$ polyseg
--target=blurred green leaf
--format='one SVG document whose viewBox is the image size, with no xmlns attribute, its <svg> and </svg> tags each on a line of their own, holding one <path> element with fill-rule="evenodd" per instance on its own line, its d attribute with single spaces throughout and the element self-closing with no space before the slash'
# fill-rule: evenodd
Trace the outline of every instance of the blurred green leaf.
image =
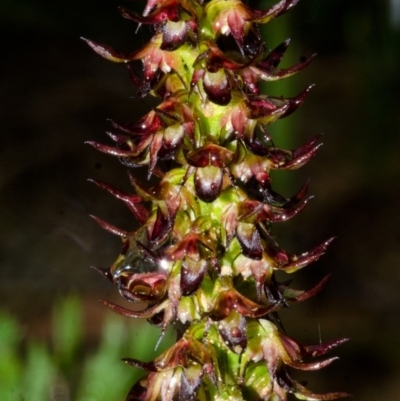
<svg viewBox="0 0 400 401">
<path fill-rule="evenodd" d="M 26 360 L 25 363 L 25 369 L 19 390 L 21 395 L 19 399 L 33 401 L 45 401 L 50 399 L 51 390 L 56 379 L 57 369 L 47 347 L 43 344 L 34 343 L 30 343 L 28 347 Z"/>
<path fill-rule="evenodd" d="M 75 296 L 71 296 L 63 301 L 58 301 L 55 306 L 53 312 L 53 337 L 54 351 L 59 364 L 64 367 L 69 367 L 74 360 L 80 345 L 82 344 L 83 334 L 83 323 L 80 300 Z"/>
<path fill-rule="evenodd" d="M 28 340 L 25 345 L 21 328 L 11 316 L 0 312 L 0 393 L 0 401 L 48 401 L 52 400 L 101 401 L 124 399 L 129 389 L 144 373 L 140 370 L 129 366 L 120 361 L 124 357 L 132 357 L 148 361 L 163 352 L 173 341 L 173 329 L 168 330 L 157 350 L 155 349 L 161 330 L 145 322 L 125 319 L 119 316 L 108 314 L 103 326 L 99 348 L 91 354 L 85 344 L 83 334 L 83 319 L 82 306 L 78 297 L 72 296 L 56 302 L 53 312 L 52 346 Z M 21 352 L 26 347 L 26 353 Z"/>
<path fill-rule="evenodd" d="M 83 378 L 80 389 L 78 393 L 77 401 L 88 401 L 90 400 L 103 401 L 120 398 L 122 394 L 126 394 L 130 387 L 141 376 L 138 370 L 133 369 L 121 362 L 121 358 L 125 356 L 122 352 L 134 331 L 128 329 L 123 319 L 117 316 L 109 315 L 106 321 L 103 329 L 102 340 L 98 352 L 87 360 L 84 367 Z M 151 326 L 147 325 L 145 326 L 141 325 L 141 330 L 136 334 L 138 342 L 146 338 L 146 341 L 157 341 L 154 331 L 151 334 Z"/>
<path fill-rule="evenodd" d="M 23 365 L 18 354 L 18 346 L 22 337 L 21 328 L 13 318 L 2 311 L 0 314 L 0 378 L 0 400 L 5 401 L 9 401 L 18 400 L 20 378 L 23 370 Z"/>
</svg>

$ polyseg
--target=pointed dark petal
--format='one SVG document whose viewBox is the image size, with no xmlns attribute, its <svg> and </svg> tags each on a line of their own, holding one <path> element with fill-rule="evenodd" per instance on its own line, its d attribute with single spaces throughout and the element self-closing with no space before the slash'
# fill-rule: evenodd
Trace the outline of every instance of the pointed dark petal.
<svg viewBox="0 0 400 401">
<path fill-rule="evenodd" d="M 116 148 L 101 144 L 98 143 L 93 141 L 86 141 L 85 143 L 90 145 L 100 152 L 115 156 L 124 157 L 134 156 L 137 152 L 132 150 L 127 150 Z"/>
<path fill-rule="evenodd" d="M 151 11 L 152 11 L 156 8 L 158 4 L 158 0 L 147 0 L 147 2 L 144 10 L 142 14 L 145 16 L 148 16 Z"/>
<path fill-rule="evenodd" d="M 295 6 L 300 0 L 283 0 L 278 4 L 282 4 L 282 9 L 281 7 L 279 13 L 277 16 L 283 15 L 285 13 Z"/>
<path fill-rule="evenodd" d="M 315 156 L 318 150 L 322 145 L 322 143 L 321 143 L 310 146 L 309 147 L 307 143 L 304 148 L 300 148 L 296 150 L 293 154 L 293 159 L 289 162 L 282 166 L 282 169 L 292 170 L 297 169 L 301 167 L 307 163 L 311 158 Z"/>
<path fill-rule="evenodd" d="M 309 186 L 310 181 L 308 180 L 294 196 L 289 199 L 285 198 L 273 190 L 270 184 L 269 179 L 266 184 L 262 186 L 264 187 L 262 192 L 265 202 L 272 206 L 285 209 L 290 208 L 295 205 L 302 201 L 306 194 Z"/>
<path fill-rule="evenodd" d="M 338 359 L 337 357 L 333 357 L 322 361 L 318 361 L 314 362 L 306 363 L 294 361 L 285 361 L 286 364 L 296 369 L 307 371 L 312 371 L 321 369 L 329 365 L 333 362 Z"/>
<path fill-rule="evenodd" d="M 133 311 L 105 300 L 100 300 L 103 304 L 116 313 L 127 317 L 140 318 L 144 318 L 148 319 L 153 317 L 155 315 L 160 312 L 164 309 L 164 303 L 158 303 L 147 308 L 141 311 Z"/>
<path fill-rule="evenodd" d="M 143 185 L 135 178 L 131 172 L 128 172 L 128 176 L 131 183 L 135 190 L 144 201 L 153 201 L 155 198 L 153 194 L 155 192 L 150 190 Z"/>
<path fill-rule="evenodd" d="M 143 224 L 148 220 L 149 214 L 148 210 L 141 204 L 142 199 L 140 196 L 128 194 L 110 185 L 103 182 L 97 180 L 89 179 L 90 182 L 92 182 L 101 188 L 105 190 L 118 199 L 122 200 L 140 223 Z"/>
<path fill-rule="evenodd" d="M 122 361 L 128 364 L 128 365 L 140 368 L 140 369 L 152 372 L 157 372 L 156 366 L 155 366 L 154 362 L 145 362 L 130 358 L 123 358 Z"/>
<path fill-rule="evenodd" d="M 323 144 L 317 142 L 321 136 L 319 135 L 312 139 L 305 144 L 299 148 L 292 152 L 292 156 L 289 160 L 283 161 L 283 151 L 280 152 L 277 148 L 275 152 L 271 152 L 276 161 L 274 168 L 284 170 L 294 170 L 299 168 L 306 164 L 311 158 L 315 156 L 318 150 Z M 278 161 L 279 157 L 282 160 Z"/>
<path fill-rule="evenodd" d="M 278 66 L 282 59 L 290 43 L 290 39 L 287 39 L 270 52 L 264 61 L 262 62 L 264 67 L 269 68 L 267 69 L 275 68 Z"/>
<path fill-rule="evenodd" d="M 161 241 L 161 240 L 171 228 L 171 226 L 168 218 L 165 217 L 160 208 L 158 208 L 157 211 L 157 216 L 153 226 L 152 231 L 150 237 L 150 241 L 153 242 Z"/>
<path fill-rule="evenodd" d="M 115 50 L 111 47 L 106 45 L 102 45 L 88 39 L 82 37 L 81 39 L 85 41 L 96 53 L 105 58 L 108 60 L 115 62 L 125 62 L 130 61 L 130 56 L 124 54 Z"/>
<path fill-rule="evenodd" d="M 113 132 L 106 131 L 106 135 L 108 135 L 113 141 L 117 143 L 118 146 L 125 145 L 129 139 L 126 135 L 111 133 Z"/>
<path fill-rule="evenodd" d="M 162 123 L 160 119 L 157 115 L 154 110 L 145 115 L 136 122 L 129 124 L 120 124 L 113 120 L 109 120 L 112 125 L 116 128 L 122 131 L 135 136 L 142 135 L 147 135 L 151 134 L 155 132 L 162 127 Z"/>
<path fill-rule="evenodd" d="M 278 71 L 277 70 L 276 77 L 277 77 L 281 79 L 284 78 L 291 76 L 307 67 L 309 65 L 316 55 L 317 54 L 314 54 L 308 58 L 304 61 L 286 69 L 282 69 Z M 311 86 L 305 90 L 296 100 L 292 100 L 296 103 L 293 105 L 297 108 L 296 109 L 304 102 L 306 95 L 309 93 L 310 89 L 314 86 Z M 289 113 L 289 114 L 285 114 L 285 117 L 288 116 L 292 111 L 289 110 L 287 113 Z"/>
<path fill-rule="evenodd" d="M 90 217 L 94 219 L 96 222 L 98 224 L 104 229 L 109 232 L 115 235 L 125 238 L 129 236 L 129 232 L 118 228 L 109 223 L 108 223 L 101 219 L 93 215 L 90 215 Z"/>
<path fill-rule="evenodd" d="M 325 354 L 329 352 L 333 349 L 350 340 L 347 338 L 341 338 L 343 339 L 339 339 L 326 342 L 322 344 L 315 345 L 309 346 L 302 346 L 303 355 L 306 357 L 307 356 L 317 357 Z"/>
<path fill-rule="evenodd" d="M 209 203 L 215 200 L 220 194 L 222 188 L 223 178 L 223 173 L 221 169 L 211 166 L 201 168 L 197 168 L 194 179 L 196 193 L 199 198 L 205 202 Z"/>
<path fill-rule="evenodd" d="M 284 69 L 279 69 L 269 64 L 268 58 L 260 63 L 253 67 L 253 72 L 257 75 L 259 79 L 266 81 L 273 81 L 286 78 L 291 76 L 295 74 L 308 66 L 316 55 L 315 54 L 303 61 L 288 68 Z M 289 115 L 294 111 L 304 102 L 305 98 L 311 87 L 309 87 L 297 97 L 292 99 L 288 99 L 289 107 L 287 111 L 281 118 L 283 118 Z"/>
<path fill-rule="evenodd" d="M 285 207 L 289 207 L 297 203 L 302 200 L 305 196 L 307 194 L 310 182 L 310 180 L 307 180 L 305 183 L 297 193 L 292 197 L 288 200 L 290 201 L 285 204 Z"/>
<path fill-rule="evenodd" d="M 319 394 L 313 393 L 298 384 L 295 393 L 300 395 L 296 397 L 298 398 L 302 397 L 300 398 L 308 397 L 304 399 L 311 400 L 328 401 L 343 398 L 352 397 L 352 395 L 348 393 L 342 392 L 334 392 L 323 394 Z"/>
<path fill-rule="evenodd" d="M 308 87 L 296 97 L 287 100 L 288 104 L 288 107 L 286 111 L 282 114 L 281 119 L 290 115 L 300 107 L 306 98 L 311 89 L 316 85 L 311 85 Z"/>
<path fill-rule="evenodd" d="M 262 257 L 263 250 L 261 242 L 260 235 L 257 229 L 253 224 L 239 222 L 236 228 L 236 236 L 240 244 L 242 251 L 245 256 L 259 261 Z"/>
<path fill-rule="evenodd" d="M 138 155 L 139 156 L 119 157 L 119 162 L 120 160 L 121 164 L 129 168 L 136 168 L 141 167 L 147 164 L 148 163 L 147 158 L 147 151 L 143 153 Z M 154 170 L 152 174 L 156 175 Z"/>
<path fill-rule="evenodd" d="M 299 2 L 299 0 L 283 0 L 264 11 L 253 10 L 252 17 L 252 21 L 263 23 L 267 23 L 272 19 L 277 17 L 285 13 Z"/>
<path fill-rule="evenodd" d="M 310 251 L 302 254 L 298 256 L 292 256 L 289 263 L 282 267 L 285 269 L 299 269 L 304 267 L 318 260 L 326 251 L 329 246 L 333 241 L 336 237 L 333 237 L 320 244 L 316 247 Z"/>
<path fill-rule="evenodd" d="M 141 24 L 143 23 L 145 24 L 147 20 L 146 17 L 147 16 L 141 16 L 141 15 L 129 10 L 125 9 L 125 8 L 121 6 L 117 8 L 122 17 L 126 19 L 135 21 L 136 22 Z"/>
<path fill-rule="evenodd" d="M 134 202 L 128 206 L 130 210 L 134 215 L 137 221 L 141 224 L 145 224 L 148 218 L 149 214 L 149 213 L 145 206 L 144 206 L 140 203 Z"/>
<path fill-rule="evenodd" d="M 278 211 L 276 207 L 275 209 L 276 213 L 275 213 L 269 217 L 268 218 L 269 221 L 274 222 L 283 222 L 288 220 L 295 216 L 305 208 L 308 203 L 312 198 L 313 197 L 308 197 L 308 198 L 299 203 L 299 204 L 286 209 L 281 209 Z"/>
<path fill-rule="evenodd" d="M 122 200 L 123 202 L 130 203 L 136 203 L 141 201 L 141 197 L 137 195 L 131 195 L 124 192 L 116 188 L 111 185 L 101 181 L 93 179 L 88 179 L 88 181 L 93 183 L 99 187 L 105 190 L 118 199 Z"/>
<path fill-rule="evenodd" d="M 276 120 L 286 113 L 289 107 L 288 104 L 283 103 L 277 106 L 269 99 L 259 97 L 251 99 L 247 102 L 249 116 L 248 117 L 252 119 L 260 119 L 262 123 L 267 123 L 272 122 Z M 266 122 L 263 120 L 267 120 Z"/>
<path fill-rule="evenodd" d="M 293 155 L 296 159 L 300 157 L 305 154 L 307 154 L 311 151 L 315 151 L 316 145 L 318 145 L 318 142 L 322 135 L 321 134 L 312 138 L 304 145 L 294 151 L 293 150 Z"/>
<path fill-rule="evenodd" d="M 287 12 L 288 11 L 296 5 L 300 0 L 287 0 L 286 3 L 285 11 L 283 12 Z"/>
<path fill-rule="evenodd" d="M 121 124 L 111 119 L 108 119 L 108 120 L 114 128 L 115 128 L 124 132 L 133 135 L 131 134 L 137 135 L 138 133 L 133 131 L 125 124 Z M 147 134 L 148 134 L 147 129 L 144 133 Z M 139 133 L 143 133 L 143 132 L 140 131 Z M 144 123 L 143 124 L 144 126 Z"/>
<path fill-rule="evenodd" d="M 294 302 L 301 302 L 310 298 L 314 296 L 320 292 L 323 289 L 331 275 L 330 274 L 326 276 L 319 282 L 319 283 L 309 290 L 305 291 L 297 291 L 289 289 L 284 290 L 284 295 L 287 300 Z"/>
<path fill-rule="evenodd" d="M 110 270 L 108 267 L 107 269 L 94 266 L 92 266 L 90 267 L 99 273 L 109 281 L 113 283 L 114 283 L 112 275 L 110 272 Z"/>
</svg>

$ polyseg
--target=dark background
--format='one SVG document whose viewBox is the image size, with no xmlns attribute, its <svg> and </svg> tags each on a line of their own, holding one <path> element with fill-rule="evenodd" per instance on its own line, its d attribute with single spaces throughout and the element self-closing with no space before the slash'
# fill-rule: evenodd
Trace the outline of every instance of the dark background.
<svg viewBox="0 0 400 401">
<path fill-rule="evenodd" d="M 302 0 L 290 13 L 270 24 L 265 31 L 266 44 L 272 48 L 288 37 L 293 38 L 286 65 L 315 52 L 319 55 L 307 69 L 280 86 L 265 86 L 275 94 L 293 95 L 310 83 L 317 83 L 300 111 L 275 126 L 276 142 L 294 148 L 312 136 L 324 132 L 324 145 L 315 159 L 300 171 L 276 177 L 276 186 L 289 196 L 308 177 L 312 178 L 310 192 L 316 196 L 305 212 L 277 229 L 277 234 L 290 251 L 302 252 L 334 234 L 337 238 L 327 255 L 295 278 L 298 288 L 310 286 L 328 272 L 334 273 L 323 294 L 303 305 L 296 305 L 282 315 L 288 333 L 306 343 L 346 336 L 353 340 L 338 350 L 341 360 L 322 372 L 303 375 L 316 390 L 343 390 L 351 392 L 358 400 L 400 399 L 399 371 L 400 367 L 400 234 L 399 127 L 400 16 L 395 13 L 396 0 Z M 122 228 L 132 229 L 134 221 L 122 205 L 85 180 L 92 176 L 129 190 L 125 169 L 113 158 L 102 155 L 82 143 L 87 139 L 108 142 L 103 132 L 109 128 L 106 118 L 133 122 L 149 108 L 153 100 L 132 100 L 133 90 L 123 66 L 110 63 L 93 54 L 78 37 L 83 36 L 127 50 L 137 48 L 145 42 L 146 33 L 135 34 L 136 26 L 118 17 L 117 8 L 123 2 L 90 0 L 57 2 L 1 0 L 0 9 L 1 54 L 0 75 L 0 166 L 0 305 L 25 323 L 27 337 L 46 338 L 51 309 L 55 299 L 73 292 L 81 296 L 94 321 L 102 316 L 103 308 L 95 302 L 98 297 L 113 299 L 116 293 L 88 267 L 92 265 L 108 266 L 119 252 L 119 240 L 102 231 L 87 215 L 95 214 Z M 123 4 L 132 8 L 136 3 Z"/>
</svg>

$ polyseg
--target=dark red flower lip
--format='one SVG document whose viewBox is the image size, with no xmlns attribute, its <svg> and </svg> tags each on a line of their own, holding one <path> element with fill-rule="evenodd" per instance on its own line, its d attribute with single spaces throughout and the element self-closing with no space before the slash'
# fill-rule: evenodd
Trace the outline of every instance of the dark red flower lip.
<svg viewBox="0 0 400 401">
<path fill-rule="evenodd" d="M 227 167 L 231 162 L 233 158 L 233 152 L 232 152 L 221 146 L 213 144 L 208 144 L 190 152 L 185 156 L 188 163 L 194 167 L 202 167 L 211 166 L 221 168 Z"/>
<path fill-rule="evenodd" d="M 127 275 L 122 275 L 118 277 L 114 277 L 114 281 L 117 285 L 120 292 L 123 297 L 130 301 L 137 302 L 152 302 L 159 301 L 165 294 L 167 290 L 166 284 L 167 282 L 167 274 L 164 272 L 159 272 L 155 273 L 147 273 Z"/>
</svg>

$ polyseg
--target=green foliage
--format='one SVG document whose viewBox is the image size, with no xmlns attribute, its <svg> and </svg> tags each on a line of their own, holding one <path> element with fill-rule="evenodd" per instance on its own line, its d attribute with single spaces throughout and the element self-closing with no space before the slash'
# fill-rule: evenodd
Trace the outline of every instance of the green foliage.
<svg viewBox="0 0 400 401">
<path fill-rule="evenodd" d="M 19 389 L 20 379 L 22 375 L 23 367 L 23 361 L 19 358 L 17 350 L 22 336 L 21 329 L 11 316 L 3 312 L 0 315 L 0 353 L 2 357 L 0 359 L 0 397 L 3 401 L 20 400 L 18 395 Z"/>
<path fill-rule="evenodd" d="M 108 314 L 103 326 L 101 337 L 98 347 L 88 350 L 83 331 L 83 312 L 80 300 L 74 296 L 56 302 L 52 320 L 53 326 L 51 344 L 24 338 L 23 326 L 10 315 L 0 311 L 0 401 L 39 401 L 62 400 L 87 401 L 91 400 L 102 401 L 123 398 L 131 382 L 139 379 L 142 371 L 127 366 L 121 361 L 121 357 L 132 356 L 147 359 L 154 357 L 154 352 L 147 344 L 156 344 L 159 334 L 159 330 L 147 324 L 132 322 L 128 324 L 115 316 Z"/>
</svg>

